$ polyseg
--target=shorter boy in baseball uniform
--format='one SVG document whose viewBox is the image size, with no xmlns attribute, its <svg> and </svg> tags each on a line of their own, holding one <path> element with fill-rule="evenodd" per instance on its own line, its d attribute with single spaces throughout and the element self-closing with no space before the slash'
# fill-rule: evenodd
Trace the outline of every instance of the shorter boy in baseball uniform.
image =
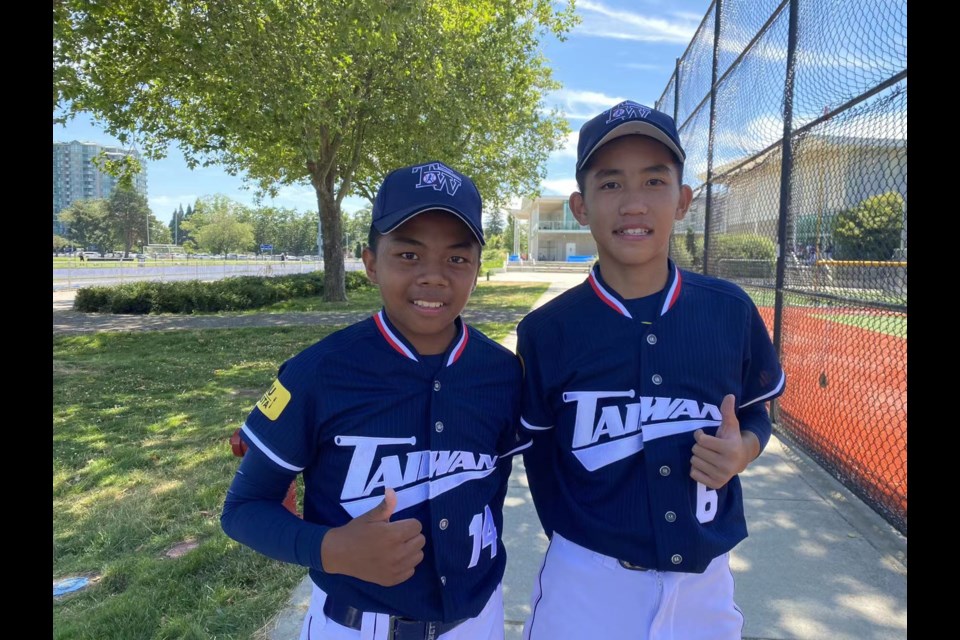
<svg viewBox="0 0 960 640">
<path fill-rule="evenodd" d="M 597 244 L 598 261 L 586 281 L 529 314 L 518 326 L 518 350 L 524 369 L 521 421 L 535 442 L 523 455 L 536 510 L 550 541 L 534 590 L 523 636 L 530 640 L 730 640 L 741 637 L 743 618 L 734 601 L 734 581 L 728 563 L 729 551 L 747 535 L 739 474 L 761 453 L 772 432 L 765 403 L 783 393 L 785 378 L 764 323 L 749 296 L 732 282 L 681 270 L 667 257 L 673 224 L 684 217 L 693 195 L 682 180 L 685 155 L 672 117 L 628 100 L 587 121 L 580 131 L 576 177 L 579 190 L 569 197 L 573 216 L 589 229 Z"/>
<path fill-rule="evenodd" d="M 466 324 L 460 316 L 477 282 L 483 239 L 480 196 L 472 180 L 438 161 L 393 170 L 384 180 L 374 203 L 369 240 L 362 256 L 368 278 L 380 288 L 383 308 L 373 316 L 328 336 L 282 364 L 276 380 L 248 416 L 240 434 L 249 447 L 230 488 L 220 522 L 228 536 L 272 558 L 308 567 L 315 588 L 300 636 L 305 640 L 337 639 L 366 640 L 500 640 L 504 632 L 501 584 L 507 554 L 501 539 L 503 505 L 518 434 L 520 366 L 515 355 Z M 291 480 L 302 472 L 304 481 L 303 520 L 281 505 Z"/>
</svg>

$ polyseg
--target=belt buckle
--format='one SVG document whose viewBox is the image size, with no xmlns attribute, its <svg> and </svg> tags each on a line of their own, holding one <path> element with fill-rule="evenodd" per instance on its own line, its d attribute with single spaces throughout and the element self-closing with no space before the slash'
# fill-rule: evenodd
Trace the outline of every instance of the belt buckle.
<svg viewBox="0 0 960 640">
<path fill-rule="evenodd" d="M 645 567 L 631 563 L 625 560 L 617 560 L 620 566 L 628 570 L 637 571 L 649 571 L 649 569 Z"/>
<path fill-rule="evenodd" d="M 390 616 L 386 636 L 387 640 L 421 640 L 436 640 L 439 636 L 439 623 L 433 622 L 421 622 L 398 616 Z M 402 624 L 410 625 L 412 627 L 418 627 L 418 632 L 415 636 L 411 636 L 409 632 L 407 633 L 400 632 L 397 627 Z"/>
</svg>

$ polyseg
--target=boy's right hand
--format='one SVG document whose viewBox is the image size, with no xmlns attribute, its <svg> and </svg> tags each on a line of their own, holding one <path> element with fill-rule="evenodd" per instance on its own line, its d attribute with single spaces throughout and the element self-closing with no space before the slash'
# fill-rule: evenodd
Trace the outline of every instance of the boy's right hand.
<svg viewBox="0 0 960 640">
<path fill-rule="evenodd" d="M 357 517 L 341 527 L 331 528 L 324 537 L 321 546 L 321 558 L 325 573 L 346 575 L 387 587 L 397 585 L 413 576 L 415 567 L 422 561 L 425 541 L 420 522 L 414 518 L 389 522 L 397 503 L 396 491 L 387 487 L 383 502 L 368 512 Z"/>
</svg>

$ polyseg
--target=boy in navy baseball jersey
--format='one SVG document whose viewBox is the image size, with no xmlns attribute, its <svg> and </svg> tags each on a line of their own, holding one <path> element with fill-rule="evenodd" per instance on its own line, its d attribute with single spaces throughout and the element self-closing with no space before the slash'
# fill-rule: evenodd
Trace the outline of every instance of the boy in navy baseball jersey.
<svg viewBox="0 0 960 640">
<path fill-rule="evenodd" d="M 538 514 L 550 541 L 534 591 L 524 634 L 530 640 L 601 638 L 609 640 L 723 640 L 740 638 L 743 616 L 735 604 L 727 553 L 747 535 L 738 473 L 760 454 L 772 433 L 765 402 L 783 393 L 784 376 L 767 330 L 752 300 L 733 283 L 678 269 L 667 255 L 674 221 L 684 217 L 693 193 L 681 180 L 685 156 L 672 117 L 628 100 L 588 121 L 579 132 L 576 192 L 570 196 L 570 208 L 580 224 L 589 226 L 598 248 L 598 261 L 586 281 L 528 315 L 518 326 L 518 350 L 524 369 L 521 424 L 533 434 L 534 445 L 523 453 L 527 475 Z"/>
<path fill-rule="evenodd" d="M 347 638 L 409 640 L 502 639 L 503 633 L 502 579 L 506 553 L 499 534 L 512 454 L 524 447 L 518 443 L 520 367 L 517 357 L 462 321 L 460 314 L 477 282 L 483 238 L 480 195 L 471 180 L 441 163 L 435 162 L 393 170 L 382 183 L 372 210 L 372 224 L 363 259 L 368 277 L 379 287 L 384 306 L 376 315 L 328 336 L 282 364 L 274 382 L 246 419 L 241 434 L 249 447 L 230 488 L 220 522 L 229 536 L 272 558 L 306 566 L 315 588 L 300 638 Z M 299 472 L 304 480 L 303 520 L 281 506 L 288 486 Z"/>
</svg>

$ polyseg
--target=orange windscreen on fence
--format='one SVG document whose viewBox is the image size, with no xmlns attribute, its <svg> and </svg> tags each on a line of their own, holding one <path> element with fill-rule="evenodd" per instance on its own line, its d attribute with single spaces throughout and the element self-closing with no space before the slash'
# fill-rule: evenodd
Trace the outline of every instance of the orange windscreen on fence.
<svg viewBox="0 0 960 640">
<path fill-rule="evenodd" d="M 907 364 L 906 313 L 809 298 L 809 305 L 784 306 L 781 360 L 788 379 L 787 389 L 779 401 L 778 426 L 822 464 L 901 529 L 906 531 L 907 484 L 906 432 L 907 420 L 906 379 Z"/>
</svg>

